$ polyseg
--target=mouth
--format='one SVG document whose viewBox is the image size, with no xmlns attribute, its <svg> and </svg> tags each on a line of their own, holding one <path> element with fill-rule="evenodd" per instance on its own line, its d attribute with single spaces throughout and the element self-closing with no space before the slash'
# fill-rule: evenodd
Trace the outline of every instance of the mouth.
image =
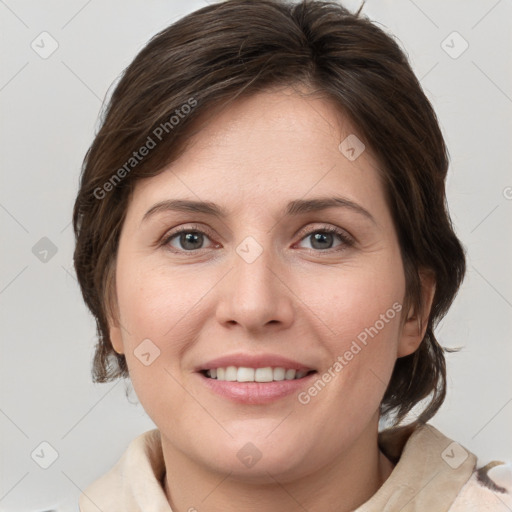
<svg viewBox="0 0 512 512">
<path fill-rule="evenodd" d="M 245 383 L 264 383 L 286 381 L 295 380 L 299 380 L 317 372 L 314 370 L 305 368 L 299 370 L 281 367 L 270 367 L 272 366 L 254 368 L 250 367 L 244 367 L 229 366 L 200 370 L 200 373 L 207 378 L 219 381 L 223 381 Z"/>
<path fill-rule="evenodd" d="M 195 374 L 200 377 L 200 383 L 211 393 L 217 396 L 239 404 L 270 404 L 300 392 L 316 378 L 317 370 L 303 361 L 294 360 L 278 354 L 264 353 L 239 353 L 225 354 L 226 355 L 200 363 L 195 369 Z"/>
<path fill-rule="evenodd" d="M 281 367 L 244 367 L 228 366 L 200 370 L 196 373 L 200 378 L 203 385 L 215 395 L 233 403 L 249 405 L 268 405 L 299 393 L 311 384 L 318 372 L 307 368 L 294 369 Z"/>
</svg>

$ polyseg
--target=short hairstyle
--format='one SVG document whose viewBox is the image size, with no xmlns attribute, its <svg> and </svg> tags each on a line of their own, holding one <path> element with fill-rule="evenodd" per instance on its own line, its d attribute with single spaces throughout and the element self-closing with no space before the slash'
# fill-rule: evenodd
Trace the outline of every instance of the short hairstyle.
<svg viewBox="0 0 512 512">
<path fill-rule="evenodd" d="M 84 300 L 96 320 L 98 340 L 92 367 L 93 382 L 106 382 L 129 375 L 125 355 L 114 352 L 109 333 L 109 319 L 116 318 L 115 267 L 120 233 L 134 187 L 140 179 L 157 175 L 183 153 L 201 115 L 201 122 L 218 107 L 267 89 L 282 86 L 305 86 L 329 99 L 358 131 L 358 137 L 373 151 L 379 162 L 379 173 L 398 236 L 406 283 L 402 322 L 411 305 L 416 313 L 424 310 L 419 270 L 425 269 L 435 275 L 436 287 L 425 335 L 417 351 L 397 360 L 380 408 L 381 415 L 393 415 L 396 425 L 422 400 L 431 398 L 418 419 L 425 422 L 437 412 L 446 395 L 445 349 L 437 342 L 433 329 L 448 310 L 457 293 L 466 271 L 465 251 L 454 232 L 446 203 L 445 181 L 450 160 L 435 113 L 398 43 L 359 11 L 354 14 L 334 1 L 304 0 L 297 3 L 277 0 L 228 0 L 193 11 L 153 37 L 123 73 L 103 113 L 101 126 L 85 157 L 73 217 L 76 245 L 73 260 Z"/>
</svg>

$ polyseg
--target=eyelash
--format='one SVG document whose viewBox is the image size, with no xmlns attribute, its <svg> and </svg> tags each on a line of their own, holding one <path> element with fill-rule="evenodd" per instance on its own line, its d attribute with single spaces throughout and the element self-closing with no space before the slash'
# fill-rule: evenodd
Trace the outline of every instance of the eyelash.
<svg viewBox="0 0 512 512">
<path fill-rule="evenodd" d="M 330 226 L 325 226 L 311 230 L 305 233 L 301 233 L 301 241 L 308 236 L 317 233 L 321 233 L 334 234 L 338 236 L 342 243 L 342 247 L 323 250 L 315 249 L 307 249 L 310 251 L 321 253 L 325 253 L 340 252 L 344 250 L 348 247 L 352 247 L 355 243 L 355 241 L 341 229 Z M 183 226 L 178 228 L 167 235 L 164 236 L 161 245 L 164 246 L 168 246 L 172 239 L 184 232 L 195 233 L 205 235 L 210 238 L 209 233 L 195 225 Z M 201 249 L 189 250 L 177 250 L 173 247 L 170 251 L 174 253 L 195 253 L 202 250 Z"/>
</svg>

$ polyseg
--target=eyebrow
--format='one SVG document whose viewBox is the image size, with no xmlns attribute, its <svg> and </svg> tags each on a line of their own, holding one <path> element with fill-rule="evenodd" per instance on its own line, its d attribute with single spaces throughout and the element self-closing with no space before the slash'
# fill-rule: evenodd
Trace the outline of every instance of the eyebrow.
<svg viewBox="0 0 512 512">
<path fill-rule="evenodd" d="M 301 199 L 293 200 L 286 205 L 285 216 L 296 216 L 307 213 L 314 212 L 336 207 L 349 209 L 369 219 L 375 224 L 377 223 L 374 217 L 364 208 L 358 204 L 346 198 L 340 197 L 320 197 L 305 200 Z M 160 212 L 169 211 L 200 213 L 217 217 L 224 220 L 228 215 L 227 210 L 213 202 L 178 199 L 170 199 L 158 203 L 152 206 L 145 214 L 142 220 L 142 223 L 152 216 Z"/>
</svg>

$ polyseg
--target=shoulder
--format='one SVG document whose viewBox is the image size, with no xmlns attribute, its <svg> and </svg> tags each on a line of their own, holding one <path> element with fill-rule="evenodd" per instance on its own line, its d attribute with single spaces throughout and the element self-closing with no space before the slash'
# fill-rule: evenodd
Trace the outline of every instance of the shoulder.
<svg viewBox="0 0 512 512">
<path fill-rule="evenodd" d="M 512 510 L 512 462 L 493 461 L 486 465 L 477 469 L 472 473 L 471 477 L 460 491 L 449 512 L 495 512 Z"/>
<path fill-rule="evenodd" d="M 377 493 L 370 507 L 362 508 L 361 512 L 396 510 L 420 512 L 431 512 L 435 510 L 444 510 L 448 512 L 512 512 L 512 466 L 510 462 L 494 461 L 484 466 L 478 464 L 477 456 L 460 444 L 446 436 L 430 424 L 421 424 L 417 423 L 384 431 L 379 434 L 379 444 L 382 451 L 396 466 L 388 479 Z"/>
<path fill-rule="evenodd" d="M 126 450 L 110 470 L 88 486 L 79 497 L 79 506 L 80 512 L 96 512 L 100 510 L 111 512 L 125 512 L 129 510 L 168 510 L 168 504 L 161 485 L 161 480 L 165 470 L 165 466 L 163 458 L 160 433 L 156 428 L 142 434 L 131 441 Z"/>
</svg>

